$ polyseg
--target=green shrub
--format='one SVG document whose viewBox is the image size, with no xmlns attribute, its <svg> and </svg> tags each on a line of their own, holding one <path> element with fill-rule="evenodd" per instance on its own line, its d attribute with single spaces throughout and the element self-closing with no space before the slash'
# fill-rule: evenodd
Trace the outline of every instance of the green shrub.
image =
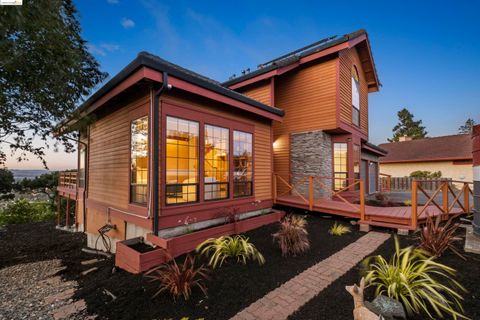
<svg viewBox="0 0 480 320">
<path fill-rule="evenodd" d="M 430 319 L 443 318 L 443 313 L 449 314 L 452 319 L 463 318 L 468 319 L 463 314 L 463 308 L 461 303 L 462 297 L 460 293 L 466 291 L 458 282 L 454 280 L 455 270 L 445 265 L 434 261 L 434 257 L 429 255 L 426 251 L 412 247 L 400 249 L 398 239 L 395 239 L 395 253 L 389 261 L 381 256 L 368 257 L 364 262 L 367 269 L 366 282 L 376 288 L 375 295 L 384 294 L 403 303 L 409 314 L 424 312 Z"/>
<path fill-rule="evenodd" d="M 433 172 L 427 171 L 418 170 L 410 173 L 410 177 L 415 178 L 441 178 L 442 176 L 442 172 L 440 171 Z"/>
<path fill-rule="evenodd" d="M 55 213 L 51 209 L 49 202 L 30 202 L 25 199 L 21 199 L 15 201 L 8 204 L 4 209 L 0 210 L 0 225 L 15 224 L 45 221 L 54 219 Z"/>
<path fill-rule="evenodd" d="M 240 235 L 232 237 L 228 236 L 223 236 L 219 238 L 214 238 L 208 239 L 199 245 L 196 250 L 202 255 L 204 255 L 210 258 L 208 265 L 214 269 L 218 266 L 219 268 L 228 258 L 236 258 L 237 262 L 241 262 L 246 265 L 247 260 L 256 260 L 261 266 L 265 261 L 263 255 L 259 252 L 253 244 L 249 242 L 249 239 Z"/>
</svg>

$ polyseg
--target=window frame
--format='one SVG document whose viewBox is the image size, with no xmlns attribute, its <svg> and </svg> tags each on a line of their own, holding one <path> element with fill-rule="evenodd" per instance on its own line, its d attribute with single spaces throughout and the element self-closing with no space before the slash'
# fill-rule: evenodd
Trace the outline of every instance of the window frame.
<svg viewBox="0 0 480 320">
<path fill-rule="evenodd" d="M 207 202 L 222 200 L 226 200 L 230 198 L 230 195 L 233 190 L 231 186 L 232 170 L 231 164 L 232 164 L 231 158 L 233 157 L 232 150 L 233 150 L 231 145 L 232 139 L 231 129 L 227 127 L 221 126 L 217 124 L 213 124 L 208 122 L 204 122 L 203 127 L 203 143 L 202 145 L 205 149 L 205 126 L 217 127 L 222 129 L 226 129 L 228 132 L 228 182 L 205 183 L 205 170 L 203 170 L 203 187 L 204 191 L 202 196 L 204 201 Z M 227 197 L 210 199 L 205 199 L 205 185 L 220 185 L 225 183 L 227 186 Z M 203 155 L 203 163 L 205 167 L 205 152 Z M 199 175 L 200 177 L 200 172 Z"/>
<path fill-rule="evenodd" d="M 161 179 L 160 187 L 161 191 L 161 209 L 171 210 L 171 214 L 178 211 L 174 208 L 204 206 L 208 204 L 213 205 L 217 203 L 232 202 L 244 202 L 255 198 L 255 191 L 254 187 L 255 179 L 255 172 L 254 168 L 255 160 L 255 125 L 242 119 L 236 119 L 228 118 L 220 113 L 213 113 L 217 111 L 212 107 L 211 109 L 202 105 L 201 109 L 197 105 L 184 103 L 174 99 L 166 97 L 161 100 L 161 139 L 160 143 L 161 149 L 160 157 Z M 191 121 L 195 121 L 199 123 L 199 144 L 200 148 L 199 155 L 199 201 L 195 202 L 172 204 L 166 204 L 165 190 L 166 172 L 166 150 L 165 146 L 166 142 L 166 116 L 182 118 Z M 229 129 L 229 197 L 224 199 L 204 200 L 204 159 L 205 155 L 204 144 L 204 128 L 205 124 L 216 126 Z M 251 196 L 233 198 L 233 130 L 240 131 L 252 134 L 252 192 Z M 201 110 L 208 108 L 210 110 Z"/>
<path fill-rule="evenodd" d="M 358 71 L 358 69 L 355 64 L 354 66 L 353 64 L 351 71 L 351 101 L 352 115 L 351 120 L 352 124 L 358 127 L 360 127 L 361 121 L 361 96 L 360 79 Z M 354 102 L 354 94 L 353 87 L 354 83 L 356 87 L 356 91 L 358 94 L 358 107 L 354 105 L 353 100 Z M 354 121 L 356 118 L 357 122 Z"/>
<path fill-rule="evenodd" d="M 128 179 L 128 203 L 129 209 L 142 208 L 146 208 L 150 201 L 150 189 L 151 173 L 150 175 L 151 167 L 151 121 L 148 109 L 148 106 L 141 106 L 133 109 L 129 111 L 128 117 L 129 133 L 129 156 Z M 145 203 L 134 202 L 132 199 L 132 133 L 132 122 L 139 119 L 147 116 L 147 170 L 146 199 Z"/>
<path fill-rule="evenodd" d="M 347 142 L 337 141 L 339 142 L 333 142 L 332 145 L 332 168 L 333 178 L 337 178 L 337 174 L 340 175 L 345 175 L 345 179 L 349 179 L 349 143 Z M 335 167 L 336 163 L 335 150 L 335 145 L 338 145 L 341 144 L 345 145 L 346 149 L 345 162 L 345 167 L 346 171 L 336 171 Z M 345 187 L 348 186 L 348 180 L 337 180 L 340 181 L 346 181 L 346 185 L 342 186 L 343 187 L 337 188 L 336 185 L 337 179 L 333 179 L 332 184 L 332 188 L 335 192 L 336 191 L 340 190 Z"/>
<path fill-rule="evenodd" d="M 234 132 L 236 131 L 242 133 L 250 134 L 252 138 L 252 152 L 251 150 L 252 158 L 251 160 L 252 164 L 252 176 L 251 181 L 247 181 L 247 183 L 251 185 L 250 186 L 251 194 L 247 195 L 243 195 L 235 196 L 235 181 L 232 181 L 232 192 L 233 198 L 237 199 L 240 198 L 244 198 L 248 197 L 253 196 L 254 190 L 254 154 L 253 156 L 254 150 L 254 135 L 252 132 L 248 132 L 240 130 L 234 130 L 232 133 L 232 149 L 233 151 L 231 156 L 232 162 L 233 164 L 234 152 Z M 233 165 L 231 171 L 233 176 L 233 174 L 235 169 Z"/>
</svg>

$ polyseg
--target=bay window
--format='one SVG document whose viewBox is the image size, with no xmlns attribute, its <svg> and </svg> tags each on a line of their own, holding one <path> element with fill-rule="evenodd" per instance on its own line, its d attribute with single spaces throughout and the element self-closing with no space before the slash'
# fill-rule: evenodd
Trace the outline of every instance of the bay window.
<svg viewBox="0 0 480 320">
<path fill-rule="evenodd" d="M 131 159 L 130 182 L 130 201 L 139 204 L 147 204 L 148 176 L 148 116 L 144 116 L 131 121 Z"/>
<path fill-rule="evenodd" d="M 199 124 L 198 122 L 181 119 L 173 117 L 167 117 L 166 132 L 166 204 L 172 204 L 198 202 L 198 193 L 199 187 L 198 183 L 199 161 Z"/>
</svg>

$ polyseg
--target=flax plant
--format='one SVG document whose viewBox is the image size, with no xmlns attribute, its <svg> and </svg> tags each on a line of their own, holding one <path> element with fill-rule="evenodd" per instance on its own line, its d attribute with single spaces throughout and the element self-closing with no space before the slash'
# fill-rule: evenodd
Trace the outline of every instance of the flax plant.
<svg viewBox="0 0 480 320">
<path fill-rule="evenodd" d="M 366 282 L 376 288 L 375 295 L 384 294 L 403 303 L 408 313 L 424 313 L 431 319 L 442 318 L 444 313 L 455 319 L 468 319 L 463 313 L 461 293 L 467 291 L 455 279 L 455 269 L 434 261 L 434 257 L 429 255 L 425 250 L 409 247 L 401 249 L 397 238 L 395 238 L 395 253 L 389 261 L 381 256 L 368 257 L 364 262 L 366 269 Z"/>
<path fill-rule="evenodd" d="M 332 235 L 337 236 L 341 236 L 347 233 L 349 233 L 351 232 L 351 228 L 348 226 L 343 225 L 336 222 L 335 223 L 329 230 L 329 233 Z"/>
<path fill-rule="evenodd" d="M 240 235 L 232 237 L 230 236 L 223 236 L 219 238 L 214 238 L 208 239 L 199 245 L 196 250 L 201 255 L 210 257 L 208 264 L 210 266 L 214 269 L 222 266 L 225 261 L 231 258 L 236 259 L 238 264 L 239 262 L 246 264 L 248 260 L 252 260 L 257 261 L 260 265 L 264 264 L 265 260 L 263 256 L 249 240 L 249 239 Z"/>
</svg>

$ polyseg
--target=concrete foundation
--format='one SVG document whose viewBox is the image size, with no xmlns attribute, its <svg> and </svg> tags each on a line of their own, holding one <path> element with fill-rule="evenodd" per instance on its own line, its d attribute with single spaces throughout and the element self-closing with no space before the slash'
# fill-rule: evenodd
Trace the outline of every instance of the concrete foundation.
<svg viewBox="0 0 480 320">
<path fill-rule="evenodd" d="M 409 231 L 411 230 L 407 229 L 397 229 L 397 234 L 403 236 L 407 236 L 409 235 Z"/>
<path fill-rule="evenodd" d="M 466 237 L 464 250 L 471 253 L 480 254 L 480 236 L 476 235 L 473 231 L 473 230 L 472 226 L 467 226 L 466 229 Z"/>
<path fill-rule="evenodd" d="M 369 224 L 360 224 L 359 227 L 360 232 L 370 232 L 372 228 Z"/>
</svg>

